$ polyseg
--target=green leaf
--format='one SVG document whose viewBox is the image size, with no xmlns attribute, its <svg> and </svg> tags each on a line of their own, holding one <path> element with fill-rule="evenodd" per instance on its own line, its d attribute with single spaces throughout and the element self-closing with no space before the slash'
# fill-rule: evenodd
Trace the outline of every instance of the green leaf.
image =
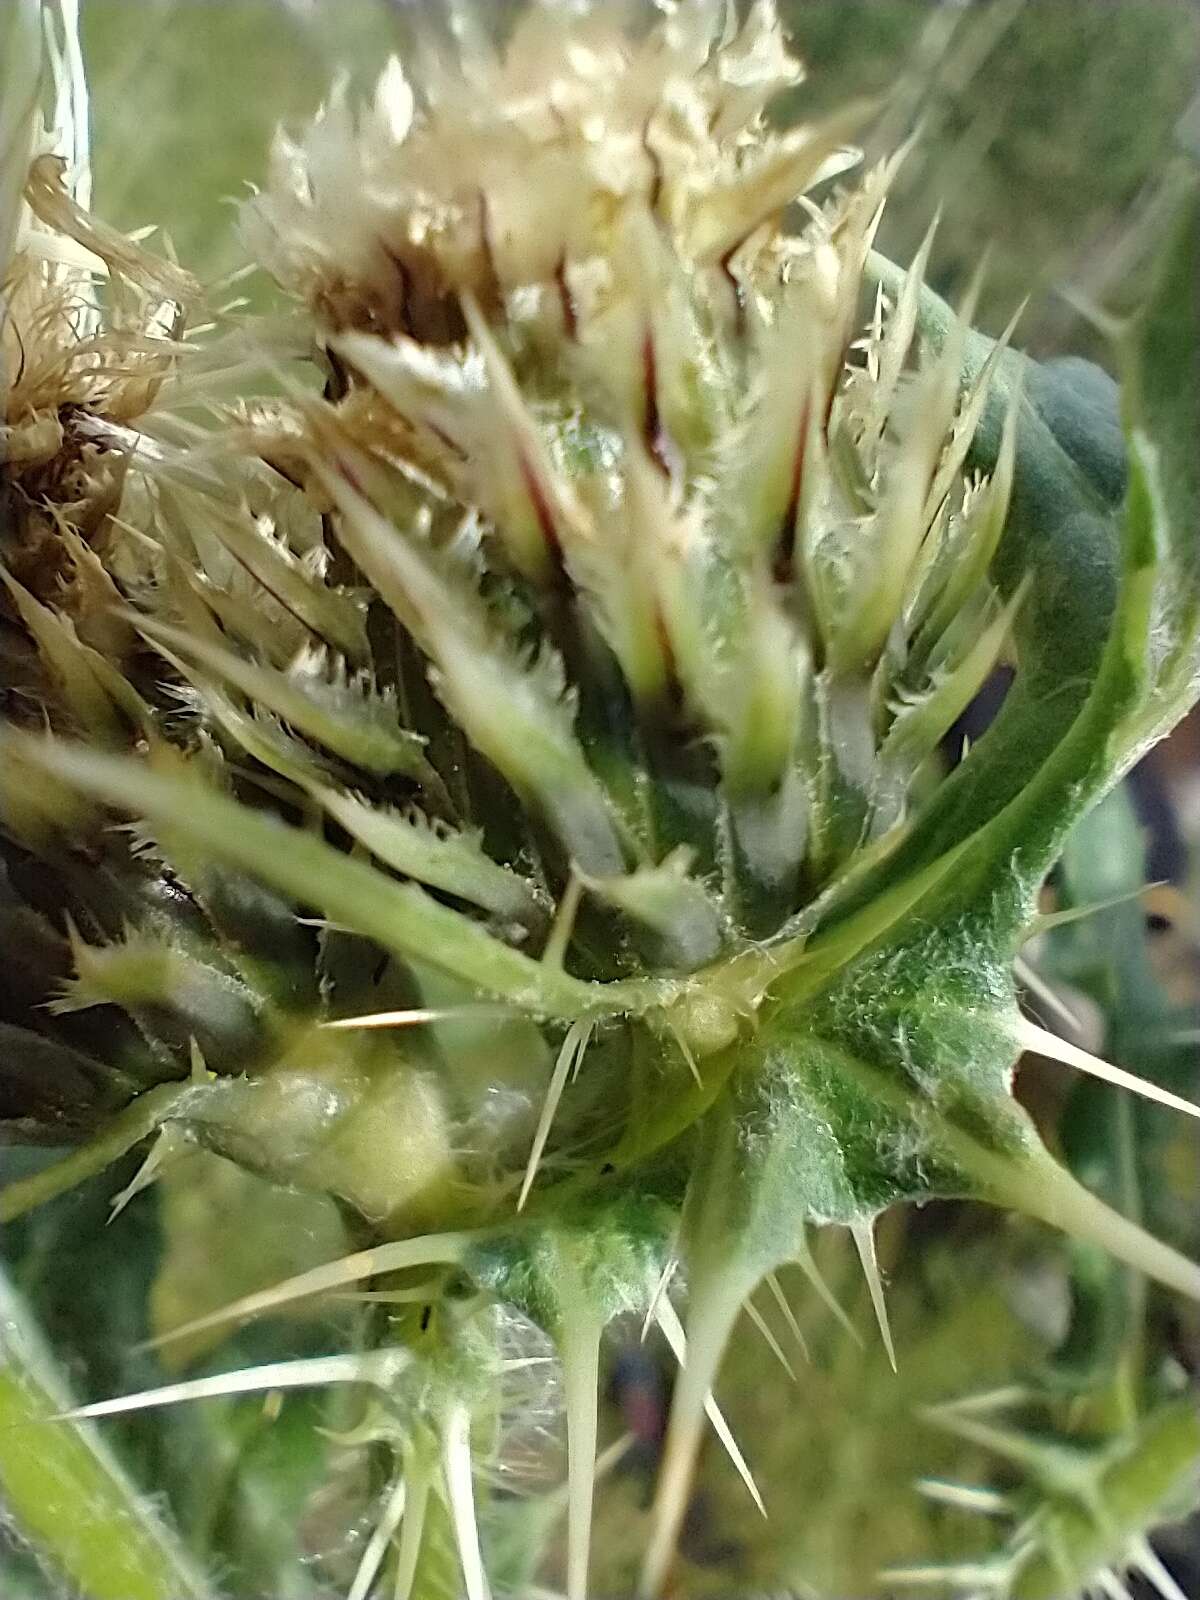
<svg viewBox="0 0 1200 1600">
<path fill-rule="evenodd" d="M 194 493 L 176 488 L 159 491 L 174 520 L 197 540 L 197 548 L 203 550 L 202 535 L 217 539 L 237 572 L 248 574 L 271 600 L 310 633 L 353 661 L 360 661 L 368 655 L 364 606 L 358 597 L 326 583 L 312 573 L 281 543 L 264 535 L 248 512 L 231 511 L 210 498 L 199 499 Z M 271 631 L 271 620 L 265 613 L 257 617 L 256 644 Z"/>
<path fill-rule="evenodd" d="M 547 649 L 531 659 L 498 629 L 468 577 L 435 557 L 416 535 L 406 535 L 381 516 L 345 477 L 322 468 L 321 475 L 340 512 L 339 535 L 352 556 L 431 659 L 431 678 L 442 701 L 477 749 L 500 770 L 519 796 L 546 818 L 583 869 L 603 876 L 622 869 L 623 853 L 611 809 L 574 733 L 574 712 L 556 655 Z"/>
<path fill-rule="evenodd" d="M 547 916 L 530 882 L 512 870 L 491 860 L 483 851 L 478 836 L 437 827 L 413 808 L 403 815 L 391 808 L 372 806 L 358 798 L 313 783 L 310 790 L 329 815 L 379 860 L 395 871 L 475 905 L 499 919 L 542 931 Z"/>
<path fill-rule="evenodd" d="M 185 664 L 189 659 L 246 698 L 252 705 L 269 710 L 352 765 L 377 776 L 401 774 L 423 781 L 430 776 L 420 737 L 401 727 L 395 699 L 377 691 L 365 675 L 351 676 L 336 664 L 328 665 L 322 653 L 311 653 L 293 662 L 287 673 L 254 663 L 184 631 L 139 616 L 136 625 L 204 693 L 206 674 Z"/>
<path fill-rule="evenodd" d="M 168 1528 L 158 1520 L 149 1497 L 135 1489 L 92 1428 L 83 1423 L 51 1420 L 73 1404 L 23 1300 L 0 1274 L 0 1490 L 6 1510 L 24 1536 L 34 1542 L 46 1564 L 92 1600 L 210 1600 L 214 1594 Z"/>
<path fill-rule="evenodd" d="M 1020 670 L 997 719 L 882 862 L 832 898 L 830 916 L 837 917 L 968 838 L 971 847 L 952 883 L 938 892 L 944 915 L 994 894 L 1005 909 L 992 923 L 992 938 L 1010 940 L 1073 822 L 1189 705 L 1200 681 L 1200 465 L 1200 368 L 1194 359 L 1200 322 L 1200 188 L 1190 182 L 1146 302 L 1119 340 L 1129 458 L 1127 487 L 1119 440 L 1116 389 L 1103 373 L 1075 361 L 1039 366 L 1013 351 L 1002 355 L 973 449 L 974 464 L 987 469 L 996 459 L 1014 386 L 1021 388 L 1010 516 L 992 571 L 1008 596 L 1025 580 L 1031 588 L 1013 629 Z M 953 312 L 927 290 L 922 302 L 921 329 L 936 348 L 951 335 Z M 971 383 L 986 361 L 992 342 L 973 334 L 966 343 L 962 377 Z M 875 262 L 881 281 L 895 281 L 895 269 Z"/>
</svg>

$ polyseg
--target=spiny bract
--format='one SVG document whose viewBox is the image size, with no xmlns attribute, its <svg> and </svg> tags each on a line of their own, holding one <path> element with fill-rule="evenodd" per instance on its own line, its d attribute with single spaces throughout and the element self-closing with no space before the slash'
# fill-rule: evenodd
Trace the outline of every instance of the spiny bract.
<svg viewBox="0 0 1200 1600">
<path fill-rule="evenodd" d="M 1016 1476 L 1016 1486 L 1006 1491 L 929 1479 L 920 1486 L 928 1497 L 957 1510 L 996 1519 L 1011 1530 L 1004 1550 L 979 1561 L 899 1570 L 885 1575 L 900 1584 L 945 1585 L 969 1600 L 1055 1600 L 1055 1596 L 1100 1594 L 1107 1600 L 1128 1600 L 1122 1575 L 1135 1572 L 1161 1600 L 1184 1600 L 1184 1594 L 1147 1540 L 1149 1528 L 1190 1515 L 1195 1507 L 1200 1451 L 1200 1420 L 1190 1397 L 1159 1407 L 1143 1424 L 1089 1440 L 1055 1432 L 1044 1399 L 1019 1391 L 977 1396 L 937 1408 L 929 1420 L 959 1438 L 987 1449 Z"/>
<path fill-rule="evenodd" d="M 1144 311 L 1123 337 L 1129 472 L 1108 380 L 1085 368 L 1042 369 L 973 332 L 922 284 L 928 245 L 906 275 L 873 253 L 873 237 L 898 157 L 849 180 L 868 106 L 780 134 L 764 112 L 801 74 L 768 0 L 748 12 L 699 0 L 674 8 L 533 4 L 501 48 L 461 9 L 453 65 L 432 45 L 413 85 L 395 60 L 361 112 L 342 87 L 300 139 L 281 134 L 241 221 L 249 247 L 292 298 L 288 317 L 187 331 L 209 315 L 187 276 L 91 220 L 33 126 L 36 96 L 6 104 L 0 218 L 6 270 L 4 928 L 15 954 L 3 1073 L 14 1131 L 82 1149 L 4 1193 L 9 1219 L 156 1134 L 143 1183 L 197 1144 L 343 1205 L 361 1250 L 176 1331 L 194 1333 L 316 1294 L 419 1268 L 421 1311 L 404 1276 L 346 1353 L 184 1383 L 90 1408 L 112 1413 L 207 1394 L 349 1381 L 376 1392 L 369 1427 L 392 1448 L 401 1478 L 352 1592 L 365 1596 L 398 1525 L 395 1594 L 415 1593 L 431 1491 L 448 1507 L 469 1600 L 488 1593 L 472 1488 L 471 1444 L 497 1427 L 503 1306 L 544 1330 L 561 1356 L 569 1438 L 567 1593 L 586 1593 L 600 1336 L 615 1315 L 656 1318 L 681 1359 L 643 1592 L 663 1587 L 706 1410 L 754 1485 L 709 1396 L 723 1346 L 746 1297 L 825 1223 L 853 1230 L 887 1336 L 871 1223 L 895 1201 L 964 1194 L 1022 1210 L 1106 1245 L 1187 1294 L 1200 1295 L 1200 1272 L 1108 1211 L 1053 1163 L 1009 1091 L 1015 1057 L 1038 1034 L 1018 1017 L 1011 970 L 1041 882 L 1074 819 L 1192 700 L 1197 682 L 1196 211 L 1186 210 Z M 1002 659 L 1017 669 L 1000 717 L 950 777 L 937 783 L 939 743 Z M 36 7 L 21 0 L 9 28 L 36 47 Z"/>
</svg>

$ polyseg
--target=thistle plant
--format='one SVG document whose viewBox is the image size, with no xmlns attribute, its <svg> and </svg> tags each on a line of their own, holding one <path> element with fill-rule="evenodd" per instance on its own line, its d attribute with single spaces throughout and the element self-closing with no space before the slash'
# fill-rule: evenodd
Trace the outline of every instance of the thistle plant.
<svg viewBox="0 0 1200 1600">
<path fill-rule="evenodd" d="M 849 1229 L 892 1354 L 873 1223 L 893 1205 L 967 1196 L 1046 1222 L 1182 1295 L 1200 1298 L 1200 1271 L 1057 1163 L 1011 1092 L 1014 1064 L 1026 1048 L 1196 1115 L 1186 1096 L 1061 1042 L 1020 1014 L 1013 965 L 1037 925 L 1037 893 L 1075 823 L 1192 703 L 1200 683 L 1196 201 L 1189 175 L 1138 313 L 1115 334 L 1123 392 L 1083 363 L 1040 368 L 924 285 L 934 234 L 905 271 L 874 253 L 880 212 L 903 155 L 864 162 L 870 105 L 778 132 L 765 113 L 802 75 L 771 5 L 529 6 L 503 42 L 455 8 L 454 47 L 388 63 L 367 106 L 339 86 L 307 132 L 280 135 L 240 221 L 247 248 L 281 288 L 286 309 L 257 323 L 209 303 L 184 271 L 92 219 L 39 128 L 37 5 L 10 11 L 0 181 L 5 307 L 3 913 L 15 973 L 4 1022 L 6 1119 L 17 1139 L 79 1146 L 0 1192 L 8 1222 L 142 1148 L 134 1190 L 171 1179 L 199 1148 L 280 1186 L 335 1201 L 351 1250 L 160 1333 L 163 1350 L 330 1296 L 354 1297 L 341 1347 L 60 1408 L 58 1426 L 218 1395 L 348 1387 L 343 1430 L 385 1458 L 390 1488 L 350 1585 L 354 1598 L 519 1590 L 480 1535 L 481 1508 L 535 1368 L 554 1353 L 567 1423 L 566 1595 L 587 1594 L 602 1339 L 617 1318 L 656 1323 L 680 1362 L 640 1588 L 663 1593 L 708 1420 L 755 1497 L 753 1472 L 711 1396 L 726 1343 L 751 1295 L 792 1262 L 827 1296 L 807 1241 L 814 1228 Z M 1016 674 L 995 724 L 947 777 L 940 743 L 1001 662 Z"/>
</svg>

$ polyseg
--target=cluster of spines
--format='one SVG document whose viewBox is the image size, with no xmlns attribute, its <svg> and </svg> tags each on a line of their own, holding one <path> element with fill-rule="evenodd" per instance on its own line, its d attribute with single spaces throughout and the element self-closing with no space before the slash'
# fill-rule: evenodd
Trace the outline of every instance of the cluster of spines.
<svg viewBox="0 0 1200 1600">
<path fill-rule="evenodd" d="M 1130 1600 L 1124 1577 L 1136 1574 L 1161 1600 L 1183 1600 L 1183 1590 L 1149 1543 L 1152 1531 L 1193 1509 L 1200 1463 L 1200 1421 L 1193 1401 L 1185 1396 L 1160 1406 L 1132 1427 L 1096 1444 L 1056 1432 L 1036 1413 L 1023 1424 L 1011 1414 L 1029 1409 L 1032 1393 L 1015 1388 L 933 1407 L 927 1421 L 994 1456 L 1018 1483 L 1006 1491 L 939 1479 L 923 1480 L 919 1488 L 937 1504 L 1007 1526 L 1004 1549 L 983 1559 L 898 1569 L 882 1574 L 885 1581 L 924 1588 L 935 1585 L 971 1600 L 1051 1600 L 1058 1595 Z"/>
</svg>

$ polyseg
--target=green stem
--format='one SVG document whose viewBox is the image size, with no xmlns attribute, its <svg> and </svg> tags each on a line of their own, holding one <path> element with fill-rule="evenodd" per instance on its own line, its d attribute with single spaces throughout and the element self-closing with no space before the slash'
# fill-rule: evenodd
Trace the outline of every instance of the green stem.
<svg viewBox="0 0 1200 1600">
<path fill-rule="evenodd" d="M 66 1192 L 105 1169 L 154 1131 L 173 1114 L 196 1086 L 190 1082 L 161 1085 L 142 1094 L 110 1122 L 93 1140 L 64 1158 L 27 1177 L 8 1184 L 0 1192 L 0 1223 L 10 1222 L 37 1206 Z"/>
<path fill-rule="evenodd" d="M 566 1315 L 557 1340 L 562 1366 L 568 1441 L 568 1529 L 567 1600 L 586 1600 L 587 1593 L 596 1460 L 600 1346 L 602 1318 L 581 1308 Z"/>
<path fill-rule="evenodd" d="M 22 1535 L 42 1559 L 88 1600 L 212 1600 L 215 1594 L 172 1533 L 155 1516 L 150 1498 L 137 1490 L 87 1423 L 53 1420 L 73 1405 L 23 1301 L 0 1273 L 0 1501 Z"/>
</svg>

